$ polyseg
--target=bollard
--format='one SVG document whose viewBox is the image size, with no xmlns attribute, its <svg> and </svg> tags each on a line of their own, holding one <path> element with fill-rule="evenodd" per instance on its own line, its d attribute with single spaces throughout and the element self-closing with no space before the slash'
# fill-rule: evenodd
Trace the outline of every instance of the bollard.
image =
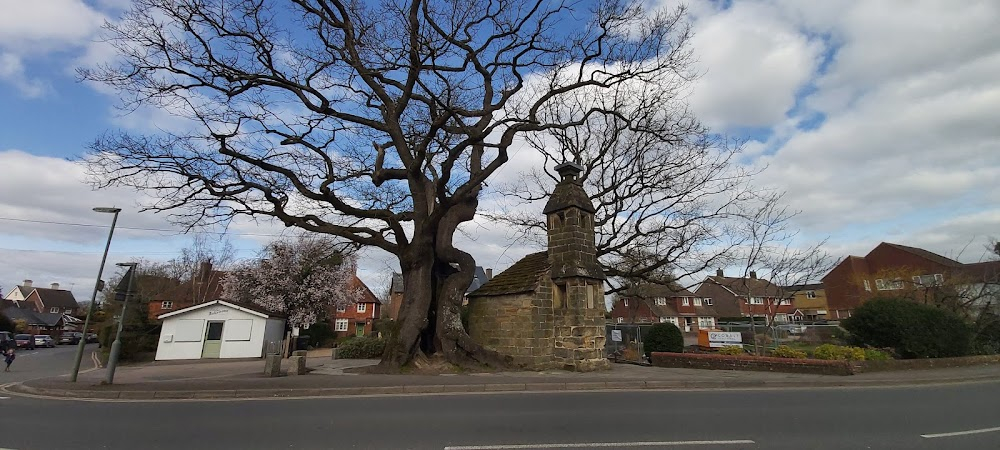
<svg viewBox="0 0 1000 450">
<path fill-rule="evenodd" d="M 338 348 L 334 347 L 333 349 L 332 347 L 332 352 L 331 359 L 335 360 L 338 359 Z"/>
<path fill-rule="evenodd" d="M 281 376 L 281 355 L 277 354 L 269 354 L 265 356 L 265 366 L 264 373 L 266 377 L 277 377 Z"/>
<path fill-rule="evenodd" d="M 290 375 L 306 375 L 306 356 L 293 356 L 289 358 L 290 362 L 290 367 L 288 373 Z"/>
</svg>

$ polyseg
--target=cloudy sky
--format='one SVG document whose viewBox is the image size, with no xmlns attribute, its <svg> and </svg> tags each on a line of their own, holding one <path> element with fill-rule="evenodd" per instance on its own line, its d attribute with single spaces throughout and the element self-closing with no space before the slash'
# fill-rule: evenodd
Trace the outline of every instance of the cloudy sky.
<svg viewBox="0 0 1000 450">
<path fill-rule="evenodd" d="M 865 253 L 882 241 L 922 247 L 967 262 L 981 259 L 987 239 L 1000 236 L 1000 79 L 1000 1 L 963 1 L 960 7 L 944 1 L 775 1 L 689 2 L 695 30 L 694 47 L 701 75 L 689 98 L 692 107 L 715 131 L 747 141 L 743 164 L 768 166 L 756 183 L 783 189 L 792 208 L 803 212 L 795 219 L 803 241 L 829 239 L 827 250 L 837 257 Z M 112 216 L 90 211 L 95 206 L 123 207 L 107 264 L 136 258 L 169 259 L 190 242 L 161 216 L 136 213 L 141 194 L 122 190 L 93 191 L 84 181 L 84 170 L 77 162 L 89 142 L 107 129 L 147 130 L 167 125 L 171 118 L 156 110 L 124 115 L 113 107 L 115 101 L 105 89 L 77 81 L 74 68 L 108 59 L 108 49 L 96 41 L 102 21 L 117 17 L 129 0 L 0 0 L 0 133 L 0 286 L 4 294 L 25 278 L 45 287 L 54 281 L 73 290 L 80 301 L 90 297 Z M 474 244 L 464 240 L 480 264 L 501 271 L 526 253 L 539 250 L 509 231 L 478 220 L 467 231 Z M 286 231 L 271 224 L 237 223 L 225 231 L 241 257 L 253 257 L 264 242 Z M 381 283 L 394 264 L 386 255 L 368 253 L 361 262 L 361 276 L 371 284 Z M 501 176 L 512 177 L 533 159 L 525 150 Z"/>
</svg>

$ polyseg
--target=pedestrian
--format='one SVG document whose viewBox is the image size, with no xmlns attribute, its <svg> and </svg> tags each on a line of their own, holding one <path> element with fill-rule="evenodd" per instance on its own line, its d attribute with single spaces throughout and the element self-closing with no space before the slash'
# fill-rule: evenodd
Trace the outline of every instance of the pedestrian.
<svg viewBox="0 0 1000 450">
<path fill-rule="evenodd" d="M 10 366 L 16 357 L 15 352 L 13 348 L 12 348 L 7 351 L 7 352 L 5 356 L 5 364 L 6 362 L 5 372 L 9 372 L 10 370 Z"/>
</svg>

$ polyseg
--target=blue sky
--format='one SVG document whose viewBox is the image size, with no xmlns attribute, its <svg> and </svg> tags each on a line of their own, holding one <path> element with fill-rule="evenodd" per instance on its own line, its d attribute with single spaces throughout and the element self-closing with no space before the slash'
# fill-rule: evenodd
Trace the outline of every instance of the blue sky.
<svg viewBox="0 0 1000 450">
<path fill-rule="evenodd" d="M 865 253 L 883 240 L 921 247 L 965 261 L 978 260 L 989 237 L 1000 237 L 1000 69 L 1000 6 L 996 1 L 969 1 L 956 8 L 946 2 L 792 1 L 688 2 L 694 21 L 694 49 L 702 75 L 688 97 L 694 111 L 717 132 L 747 140 L 745 163 L 766 166 L 757 183 L 786 191 L 790 207 L 803 212 L 795 219 L 803 242 L 829 237 L 828 251 L 837 257 Z M 111 217 L 89 211 L 94 206 L 114 205 L 124 208 L 108 264 L 135 258 L 166 259 L 177 254 L 191 237 L 160 231 L 174 229 L 162 216 L 135 213 L 142 196 L 125 190 L 92 191 L 77 160 L 92 139 L 109 129 L 147 130 L 168 125 L 170 118 L 160 111 L 143 110 L 126 116 L 113 108 L 115 100 L 106 90 L 78 81 L 74 68 L 108 59 L 108 49 L 97 41 L 101 20 L 117 18 L 128 0 L 0 0 L 0 139 L 0 287 L 5 293 L 23 279 L 72 287 L 79 300 L 90 296 L 107 228 L 38 223 L 106 225 Z M 511 231 L 491 226 L 472 228 L 479 238 L 472 250 L 480 264 L 500 270 L 536 248 L 526 244 L 510 245 Z M 264 242 L 287 231 L 271 224 L 237 223 L 230 228 L 230 238 L 242 257 L 252 257 Z M 366 254 L 361 264 L 363 279 L 375 285 L 394 264 L 386 255 Z M 538 162 L 524 152 L 503 171 L 508 177 Z"/>
</svg>

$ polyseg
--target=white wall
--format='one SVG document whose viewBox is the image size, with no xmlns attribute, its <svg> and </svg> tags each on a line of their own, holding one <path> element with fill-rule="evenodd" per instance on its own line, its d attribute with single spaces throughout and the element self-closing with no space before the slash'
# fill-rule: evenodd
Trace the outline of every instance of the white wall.
<svg viewBox="0 0 1000 450">
<path fill-rule="evenodd" d="M 223 330 L 223 339 L 221 345 L 220 358 L 253 358 L 262 356 L 267 320 L 259 316 L 228 307 L 221 304 L 217 304 L 167 318 L 163 321 L 155 360 L 201 359 L 206 329 L 208 321 L 226 321 Z M 251 320 L 249 340 L 233 340 L 230 332 L 237 329 L 229 323 L 234 320 Z M 177 339 L 183 339 L 183 327 L 188 327 L 196 321 L 201 321 L 198 341 L 182 342 Z"/>
</svg>

